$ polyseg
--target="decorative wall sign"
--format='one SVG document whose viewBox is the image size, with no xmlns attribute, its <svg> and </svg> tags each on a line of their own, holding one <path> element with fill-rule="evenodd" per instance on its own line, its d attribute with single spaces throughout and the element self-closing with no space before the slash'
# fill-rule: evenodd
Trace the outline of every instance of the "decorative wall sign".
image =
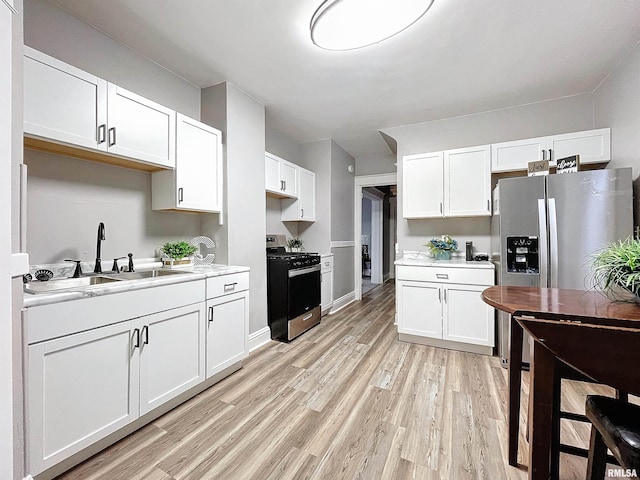
<svg viewBox="0 0 640 480">
<path fill-rule="evenodd" d="M 581 156 L 577 155 L 572 156 L 560 159 L 557 160 L 557 168 L 556 173 L 571 173 L 578 172 L 580 167 L 580 157 Z"/>
<path fill-rule="evenodd" d="M 193 265 L 198 266 L 207 265 L 212 264 L 215 258 L 215 253 L 206 253 L 206 249 L 212 249 L 215 247 L 215 243 L 209 237 L 203 236 L 199 236 L 190 240 L 190 244 L 195 246 L 199 249 L 196 252 L 193 257 Z M 203 256 L 203 250 L 205 250 L 205 254 Z"/>
<path fill-rule="evenodd" d="M 528 162 L 528 176 L 534 176 L 549 175 L 549 160 L 539 160 L 541 161 Z"/>
</svg>

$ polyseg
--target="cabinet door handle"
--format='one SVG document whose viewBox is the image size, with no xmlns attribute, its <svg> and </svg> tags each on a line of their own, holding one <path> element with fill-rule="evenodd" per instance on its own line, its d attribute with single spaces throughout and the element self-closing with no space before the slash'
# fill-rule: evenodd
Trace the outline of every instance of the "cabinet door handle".
<svg viewBox="0 0 640 480">
<path fill-rule="evenodd" d="M 444 302 L 447 303 L 447 291 L 448 290 L 444 289 Z"/>
<path fill-rule="evenodd" d="M 545 160 L 546 158 L 546 154 L 544 149 L 542 150 L 541 151 L 542 159 L 540 160 Z"/>
<path fill-rule="evenodd" d="M 234 283 L 224 284 L 224 290 L 230 290 L 235 289 L 235 286 L 239 283 L 237 282 L 232 282 Z"/>
<path fill-rule="evenodd" d="M 285 187 L 284 185 L 284 181 L 282 180 L 280 180 L 281 190 L 282 191 L 284 191 Z"/>
<path fill-rule="evenodd" d="M 98 128 L 98 144 L 103 144 L 106 140 L 106 124 L 100 124 Z"/>
<path fill-rule="evenodd" d="M 284 187 L 283 190 L 286 191 L 286 180 L 284 180 L 283 183 Z"/>
<path fill-rule="evenodd" d="M 135 330 L 134 328 L 134 334 L 133 334 L 135 339 L 134 348 L 139 348 L 140 346 L 140 331 L 137 327 Z"/>
<path fill-rule="evenodd" d="M 304 217 L 304 210 L 305 209 L 301 208 L 301 217 Z"/>
<path fill-rule="evenodd" d="M 440 212 L 442 215 L 443 211 L 443 204 L 444 203 L 440 202 Z"/>
<path fill-rule="evenodd" d="M 487 209 L 490 213 L 491 210 L 490 205 L 490 200 L 487 200 Z"/>
<path fill-rule="evenodd" d="M 549 158 L 548 158 L 550 162 L 552 159 L 552 149 L 548 149 L 549 154 Z"/>
<path fill-rule="evenodd" d="M 146 325 L 145 325 L 142 330 L 143 336 L 144 334 L 144 339 L 143 343 L 144 345 L 148 345 L 149 343 L 149 327 Z"/>
<path fill-rule="evenodd" d="M 449 279 L 448 274 L 441 274 L 437 273 L 436 276 L 437 279 Z"/>
<path fill-rule="evenodd" d="M 438 289 L 439 302 L 441 303 L 442 301 L 442 290 L 440 289 Z"/>
<path fill-rule="evenodd" d="M 213 314 L 214 310 L 213 306 L 210 306 L 208 310 L 208 321 L 211 322 L 213 321 Z"/>
<path fill-rule="evenodd" d="M 180 204 L 183 200 L 183 188 L 181 187 L 179 188 L 178 189 L 178 201 Z"/>
<path fill-rule="evenodd" d="M 116 143 L 116 129 L 115 127 L 111 127 L 108 131 L 108 135 L 109 141 L 108 146 L 114 146 Z"/>
</svg>

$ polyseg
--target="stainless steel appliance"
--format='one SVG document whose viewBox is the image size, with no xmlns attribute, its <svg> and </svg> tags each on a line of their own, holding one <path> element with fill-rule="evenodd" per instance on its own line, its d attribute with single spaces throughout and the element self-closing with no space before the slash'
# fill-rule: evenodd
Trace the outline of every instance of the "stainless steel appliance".
<svg viewBox="0 0 640 480">
<path fill-rule="evenodd" d="M 288 342 L 316 325 L 320 324 L 321 312 L 320 306 L 321 300 L 320 256 L 314 253 L 300 252 L 286 252 L 285 245 L 286 241 L 284 235 L 267 235 L 267 268 L 268 322 L 271 332 L 271 339 Z"/>
<path fill-rule="evenodd" d="M 631 236 L 633 227 L 631 168 L 586 171 L 575 173 L 501 179 L 494 191 L 494 211 L 492 219 L 492 259 L 496 265 L 498 285 L 551 287 L 584 290 L 590 288 L 590 256 L 608 243 Z M 498 312 L 498 353 L 505 368 L 508 362 L 510 321 L 508 313 Z M 522 361 L 528 362 L 529 340 L 526 334 Z"/>
</svg>

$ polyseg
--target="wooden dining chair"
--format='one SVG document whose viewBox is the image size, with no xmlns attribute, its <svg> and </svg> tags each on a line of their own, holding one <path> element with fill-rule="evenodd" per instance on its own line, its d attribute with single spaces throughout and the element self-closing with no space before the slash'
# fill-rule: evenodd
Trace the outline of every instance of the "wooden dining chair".
<svg viewBox="0 0 640 480">
<path fill-rule="evenodd" d="M 625 469 L 634 469 L 636 475 L 640 475 L 640 406 L 621 400 L 603 396 L 591 395 L 587 397 L 585 409 L 587 418 L 592 422 L 587 472 L 586 480 L 602 480 L 605 475 L 606 464 L 611 463 L 608 458 L 607 449 L 611 451 L 618 465 Z"/>
</svg>

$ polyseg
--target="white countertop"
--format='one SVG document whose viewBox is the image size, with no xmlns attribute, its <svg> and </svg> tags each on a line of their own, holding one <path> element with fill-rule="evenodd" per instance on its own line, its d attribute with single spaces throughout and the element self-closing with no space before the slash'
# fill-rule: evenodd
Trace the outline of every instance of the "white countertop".
<svg viewBox="0 0 640 480">
<path fill-rule="evenodd" d="M 417 255 L 407 255 L 395 261 L 395 266 L 415 266 L 447 268 L 465 268 L 488 269 L 494 269 L 494 264 L 489 261 L 466 261 L 463 256 L 458 258 L 454 257 L 450 260 L 436 260 L 432 257 L 425 254 L 419 254 Z"/>
<path fill-rule="evenodd" d="M 177 269 L 185 273 L 152 278 L 131 280 L 123 280 L 110 283 L 67 289 L 60 291 L 37 293 L 24 292 L 24 307 L 31 307 L 80 299 L 142 289 L 146 288 L 180 283 L 205 279 L 206 278 L 251 271 L 249 267 L 239 266 L 230 266 L 218 264 L 213 264 L 206 266 L 193 266 Z M 109 276 L 109 271 L 104 273 Z"/>
</svg>

